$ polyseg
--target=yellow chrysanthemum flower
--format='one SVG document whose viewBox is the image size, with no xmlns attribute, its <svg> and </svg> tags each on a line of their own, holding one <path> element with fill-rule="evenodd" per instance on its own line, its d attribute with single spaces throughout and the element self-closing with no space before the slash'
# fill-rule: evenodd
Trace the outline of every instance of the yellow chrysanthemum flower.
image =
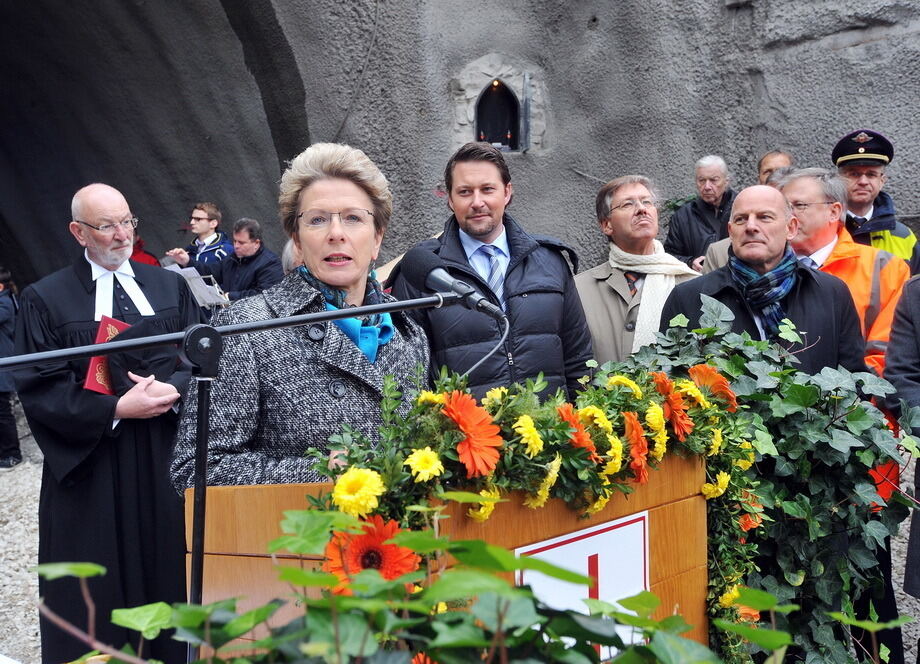
<svg viewBox="0 0 920 664">
<path fill-rule="evenodd" d="M 521 436 L 521 442 L 526 446 L 525 453 L 529 458 L 533 458 L 543 450 L 544 443 L 538 431 L 536 430 L 534 422 L 531 416 L 525 414 L 519 417 L 512 427 L 515 432 Z"/>
<path fill-rule="evenodd" d="M 501 401 L 507 396 L 508 392 L 507 387 L 499 387 L 493 388 L 487 391 L 485 396 L 481 400 L 481 405 L 486 408 L 490 409 L 496 406 L 500 405 Z"/>
<path fill-rule="evenodd" d="M 427 390 L 425 390 L 420 392 L 417 398 L 417 404 L 439 404 L 443 405 L 445 402 L 445 395 L 442 393 L 437 393 Z"/>
<path fill-rule="evenodd" d="M 707 400 L 705 396 L 693 382 L 689 380 L 680 380 L 675 385 L 677 390 L 684 395 L 694 400 L 701 408 L 707 408 L 711 407 L 711 403 Z"/>
<path fill-rule="evenodd" d="M 610 500 L 612 495 L 609 490 L 605 490 L 604 494 L 595 500 L 585 511 L 585 515 L 592 515 L 597 513 L 604 509 Z"/>
<path fill-rule="evenodd" d="M 715 428 L 712 433 L 712 437 L 710 446 L 707 452 L 707 456 L 713 456 L 719 453 L 723 443 L 723 433 L 721 428 Z"/>
<path fill-rule="evenodd" d="M 649 453 L 652 458 L 660 462 L 667 450 L 668 433 L 663 430 L 655 433 L 653 437 L 654 445 Z"/>
<path fill-rule="evenodd" d="M 340 511 L 354 516 L 361 517 L 366 515 L 378 507 L 378 497 L 385 492 L 385 487 L 381 476 L 373 470 L 353 467 L 340 476 L 336 482 L 333 491 L 333 501 Z"/>
<path fill-rule="evenodd" d="M 641 399 L 643 395 L 641 388 L 632 380 L 623 375 L 617 375 L 609 378 L 607 382 L 607 388 L 609 389 L 615 386 L 623 386 L 630 390 L 636 399 Z"/>
<path fill-rule="evenodd" d="M 733 464 L 734 465 L 742 470 L 748 470 L 752 465 L 756 457 L 751 442 L 745 441 L 738 446 L 742 449 L 749 450 L 746 455 L 746 459 L 739 459 L 734 461 Z"/>
<path fill-rule="evenodd" d="M 652 433 L 655 444 L 649 455 L 654 459 L 660 461 L 666 452 L 667 448 L 668 435 L 665 426 L 665 421 L 663 409 L 659 404 L 652 402 L 646 410 L 645 418 L 645 422 Z"/>
<path fill-rule="evenodd" d="M 530 508 L 535 509 L 542 507 L 549 498 L 549 492 L 557 480 L 562 461 L 561 455 L 557 453 L 548 466 L 548 472 L 537 491 L 532 495 L 527 497 L 524 501 L 524 505 Z"/>
<path fill-rule="evenodd" d="M 598 406 L 590 405 L 577 410 L 577 415 L 583 424 L 594 424 L 608 435 L 613 433 L 613 425 L 602 410 Z"/>
<path fill-rule="evenodd" d="M 739 585 L 734 585 L 727 591 L 720 596 L 718 602 L 724 608 L 730 608 L 740 596 Z"/>
<path fill-rule="evenodd" d="M 485 522 L 491 515 L 495 508 L 496 501 L 500 496 L 499 490 L 495 487 L 489 487 L 480 491 L 479 494 L 485 498 L 496 499 L 481 503 L 475 508 L 468 509 L 468 516 L 473 519 L 480 522 Z"/>
<path fill-rule="evenodd" d="M 708 483 L 704 483 L 701 488 L 701 492 L 706 499 L 711 499 L 716 498 L 724 494 L 728 486 L 730 478 L 729 474 L 723 470 L 716 474 L 716 484 Z"/>
<path fill-rule="evenodd" d="M 412 452 L 407 458 L 404 464 L 409 466 L 415 482 L 425 482 L 433 478 L 442 474 L 444 470 L 444 466 L 436 452 L 431 449 L 429 445 L 424 448 L 417 449 Z"/>
<path fill-rule="evenodd" d="M 621 440 L 615 435 L 608 435 L 607 439 L 610 446 L 609 455 L 609 459 L 602 470 L 602 474 L 606 476 L 614 475 L 620 471 L 622 467 L 623 453 L 623 445 Z"/>
</svg>

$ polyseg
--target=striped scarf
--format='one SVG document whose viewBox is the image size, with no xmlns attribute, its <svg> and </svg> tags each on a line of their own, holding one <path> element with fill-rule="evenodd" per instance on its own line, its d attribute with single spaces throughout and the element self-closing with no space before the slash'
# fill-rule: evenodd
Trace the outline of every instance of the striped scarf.
<svg viewBox="0 0 920 664">
<path fill-rule="evenodd" d="M 785 318 L 785 314 L 779 302 L 790 292 L 795 284 L 797 263 L 794 252 L 787 244 L 786 250 L 779 264 L 772 270 L 762 275 L 758 273 L 747 264 L 730 253 L 729 260 L 729 272 L 747 302 L 760 318 L 768 338 L 778 336 L 780 322 Z"/>
</svg>

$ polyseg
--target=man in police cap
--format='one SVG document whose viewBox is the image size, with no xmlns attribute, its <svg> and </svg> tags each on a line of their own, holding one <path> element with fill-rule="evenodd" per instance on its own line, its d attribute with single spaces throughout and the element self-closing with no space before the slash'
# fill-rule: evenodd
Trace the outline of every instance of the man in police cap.
<svg viewBox="0 0 920 664">
<path fill-rule="evenodd" d="M 894 205 L 890 196 L 881 190 L 886 180 L 885 169 L 892 159 L 894 150 L 890 141 L 880 133 L 869 129 L 859 129 L 848 134 L 839 140 L 832 152 L 832 159 L 847 186 L 847 204 L 846 227 L 856 242 L 882 249 L 909 262 L 911 274 L 920 273 L 920 246 L 914 233 L 896 219 Z"/>
</svg>

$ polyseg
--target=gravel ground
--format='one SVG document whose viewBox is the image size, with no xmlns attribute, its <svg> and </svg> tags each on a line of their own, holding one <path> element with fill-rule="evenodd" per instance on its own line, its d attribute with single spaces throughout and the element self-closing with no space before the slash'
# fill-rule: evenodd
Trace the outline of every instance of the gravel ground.
<svg viewBox="0 0 920 664">
<path fill-rule="evenodd" d="M 18 415 L 23 462 L 10 471 L 0 474 L 0 502 L 4 507 L 0 516 L 0 586 L 3 590 L 0 605 L 0 624 L 5 626 L 0 632 L 0 662 L 6 657 L 23 664 L 39 664 L 40 657 L 37 604 L 38 594 L 36 576 L 27 570 L 37 562 L 37 511 L 41 474 L 41 454 L 27 428 L 20 411 Z M 908 529 L 906 525 L 893 545 L 895 588 L 901 589 Z M 905 626 L 906 661 L 910 663 L 917 661 L 917 642 L 920 637 L 920 621 Z M 920 601 L 898 590 L 898 605 L 901 613 L 920 619 Z M 901 479 L 904 486 L 912 486 L 913 463 L 908 476 Z"/>
</svg>

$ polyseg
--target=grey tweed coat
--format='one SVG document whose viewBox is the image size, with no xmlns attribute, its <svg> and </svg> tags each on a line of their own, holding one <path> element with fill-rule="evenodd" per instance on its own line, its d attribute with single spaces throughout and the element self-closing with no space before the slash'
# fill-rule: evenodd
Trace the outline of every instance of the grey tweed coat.
<svg viewBox="0 0 920 664">
<path fill-rule="evenodd" d="M 380 407 L 384 375 L 393 374 L 404 393 L 411 385 L 418 364 L 428 373 L 429 347 L 421 327 L 403 314 L 393 314 L 394 334 L 390 341 L 381 347 L 373 364 L 333 322 L 225 337 L 218 378 L 212 386 L 208 463 L 208 485 L 241 485 L 310 482 L 323 480 L 312 468 L 312 462 L 302 456 L 309 447 L 328 450 L 328 436 L 339 432 L 346 422 L 376 443 L 381 422 Z M 240 300 L 215 315 L 213 325 L 233 324 L 324 311 L 324 298 L 295 272 L 262 294 Z M 193 484 L 197 407 L 197 385 L 192 381 L 181 415 L 171 473 L 173 482 L 179 492 Z"/>
</svg>

